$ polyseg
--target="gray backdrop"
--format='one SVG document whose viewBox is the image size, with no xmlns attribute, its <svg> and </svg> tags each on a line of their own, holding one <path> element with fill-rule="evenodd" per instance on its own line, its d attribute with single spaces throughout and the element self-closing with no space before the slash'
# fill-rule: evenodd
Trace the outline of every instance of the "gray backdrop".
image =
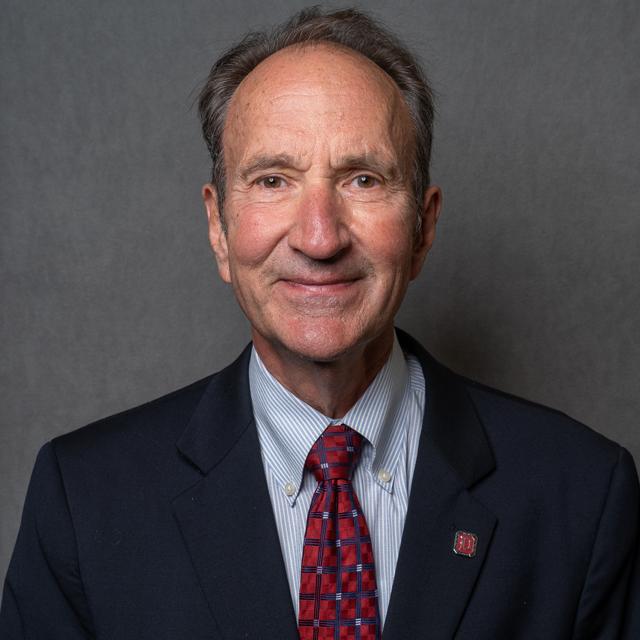
<svg viewBox="0 0 640 640">
<path fill-rule="evenodd" d="M 304 3 L 152 0 L 67 1 L 2 0 L 1 32 L 1 209 L 2 329 L 0 457 L 0 575 L 4 573 L 15 536 L 28 479 L 38 447 L 51 437 L 180 387 L 227 364 L 247 341 L 248 329 L 229 291 L 218 280 L 209 246 L 199 191 L 210 169 L 191 102 L 213 59 L 247 28 L 277 23 Z M 439 96 L 433 176 L 445 191 L 445 205 L 435 246 L 420 279 L 413 286 L 398 321 L 448 365 L 484 382 L 561 409 L 628 447 L 640 462 L 640 334 L 640 211 L 640 2 L 607 2 L 520 0 L 424 1 L 367 5 L 421 54 Z"/>
</svg>

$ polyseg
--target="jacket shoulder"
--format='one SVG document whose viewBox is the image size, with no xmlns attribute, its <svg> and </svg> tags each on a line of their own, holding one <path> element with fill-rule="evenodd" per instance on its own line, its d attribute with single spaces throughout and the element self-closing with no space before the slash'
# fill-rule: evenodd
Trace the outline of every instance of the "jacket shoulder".
<svg viewBox="0 0 640 640">
<path fill-rule="evenodd" d="M 123 445 L 142 438 L 158 442 L 169 440 L 175 442 L 188 422 L 206 389 L 217 374 L 213 374 L 153 400 L 101 419 L 53 439 L 52 446 L 57 453 L 72 455 L 75 451 L 86 453 L 94 449 L 105 455 L 112 446 L 121 452 Z"/>
<path fill-rule="evenodd" d="M 622 449 L 618 444 L 568 415 L 558 410 L 487 386 L 465 378 L 461 378 L 494 447 L 509 446 L 512 451 L 518 449 L 529 459 L 534 453 L 541 455 L 546 452 L 542 459 L 561 459 L 566 463 L 577 458 L 583 462 L 598 462 L 607 466 L 616 464 Z"/>
</svg>

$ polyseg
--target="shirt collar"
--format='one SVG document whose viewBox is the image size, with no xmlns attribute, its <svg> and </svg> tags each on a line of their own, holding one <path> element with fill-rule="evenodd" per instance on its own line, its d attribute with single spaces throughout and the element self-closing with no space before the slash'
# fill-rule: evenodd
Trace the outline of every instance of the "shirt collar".
<svg viewBox="0 0 640 640">
<path fill-rule="evenodd" d="M 397 452 L 400 448 L 389 446 L 395 429 L 401 429 L 394 421 L 404 397 L 409 391 L 409 374 L 404 355 L 395 335 L 390 356 L 369 386 L 349 411 L 341 419 L 331 419 L 307 404 L 279 383 L 267 369 L 254 348 L 251 355 L 249 370 L 249 379 L 252 402 L 263 456 L 266 464 L 275 476 L 277 482 L 293 505 L 302 484 L 305 460 L 313 444 L 329 424 L 346 424 L 358 432 L 372 445 L 372 455 L 362 455 L 361 464 L 367 465 L 368 471 L 385 490 L 392 492 L 398 457 Z M 383 478 L 383 471 L 389 475 Z"/>
</svg>

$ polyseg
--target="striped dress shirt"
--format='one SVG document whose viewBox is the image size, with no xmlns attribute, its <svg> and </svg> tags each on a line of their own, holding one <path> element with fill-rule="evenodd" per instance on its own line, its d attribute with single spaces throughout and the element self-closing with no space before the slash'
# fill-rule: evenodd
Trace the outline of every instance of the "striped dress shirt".
<svg viewBox="0 0 640 640">
<path fill-rule="evenodd" d="M 417 358 L 403 353 L 396 337 L 389 359 L 354 406 L 341 419 L 331 419 L 308 405 L 281 385 L 268 371 L 254 349 L 250 359 L 249 378 L 251 395 L 265 472 L 296 616 L 299 608 L 299 588 L 304 534 L 309 507 L 317 483 L 312 474 L 304 469 L 305 460 L 312 445 L 328 425 L 345 423 L 365 438 L 353 479 L 353 486 L 359 498 L 370 531 L 375 560 L 381 620 L 383 625 L 388 607 L 401 540 L 425 407 L 425 380 Z"/>
</svg>

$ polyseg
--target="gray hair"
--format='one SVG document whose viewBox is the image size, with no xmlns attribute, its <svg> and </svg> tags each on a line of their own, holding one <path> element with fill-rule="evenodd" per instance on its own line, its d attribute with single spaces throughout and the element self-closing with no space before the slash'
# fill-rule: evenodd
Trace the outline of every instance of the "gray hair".
<svg viewBox="0 0 640 640">
<path fill-rule="evenodd" d="M 225 172 L 222 140 L 227 110 L 233 94 L 244 78 L 261 62 L 278 51 L 293 45 L 332 43 L 354 50 L 375 63 L 395 81 L 405 100 L 414 126 L 415 144 L 413 185 L 416 204 L 419 210 L 424 194 L 430 183 L 429 169 L 434 112 L 432 91 L 415 57 L 396 37 L 367 15 L 355 9 L 346 9 L 325 14 L 319 7 L 311 7 L 296 14 L 286 22 L 269 32 L 250 32 L 237 44 L 229 49 L 215 62 L 199 95 L 198 104 L 203 135 L 212 159 L 212 182 L 216 189 L 221 220 L 224 228 L 223 206 L 225 195 Z M 418 229 L 422 219 L 419 214 Z"/>
</svg>

